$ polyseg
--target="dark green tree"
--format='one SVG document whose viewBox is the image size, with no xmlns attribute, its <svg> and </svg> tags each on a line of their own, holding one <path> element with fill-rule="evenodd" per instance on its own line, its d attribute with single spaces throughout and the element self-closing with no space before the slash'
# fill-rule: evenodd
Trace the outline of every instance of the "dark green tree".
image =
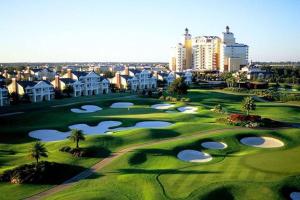
<svg viewBox="0 0 300 200">
<path fill-rule="evenodd" d="M 76 143 L 76 148 L 79 148 L 79 141 L 81 141 L 85 140 L 85 137 L 82 131 L 77 129 L 72 129 L 71 134 L 68 138 Z"/>
<path fill-rule="evenodd" d="M 255 110 L 256 109 L 256 105 L 254 99 L 251 97 L 245 97 L 243 101 L 242 102 L 242 110 L 247 112 L 245 113 L 248 115 L 250 114 L 248 113 L 252 110 Z"/>
<path fill-rule="evenodd" d="M 48 157 L 48 152 L 44 145 L 43 143 L 42 145 L 42 143 L 38 141 L 39 142 L 34 143 L 31 149 L 30 150 L 30 157 L 36 160 L 37 165 L 39 160 L 42 157 Z"/>
</svg>

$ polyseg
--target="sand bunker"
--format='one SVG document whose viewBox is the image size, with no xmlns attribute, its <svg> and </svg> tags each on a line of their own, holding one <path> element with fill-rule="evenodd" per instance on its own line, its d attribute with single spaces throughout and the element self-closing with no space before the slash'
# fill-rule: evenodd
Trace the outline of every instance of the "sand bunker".
<svg viewBox="0 0 300 200">
<path fill-rule="evenodd" d="M 55 130 L 37 130 L 29 132 L 29 136 L 33 138 L 39 139 L 39 140 L 47 142 L 53 141 L 57 141 L 66 139 L 70 134 L 70 131 L 66 132 L 62 132 Z"/>
<path fill-rule="evenodd" d="M 284 146 L 284 143 L 281 141 L 277 139 L 270 137 L 246 137 L 242 139 L 239 141 L 243 144 L 250 146 L 264 148 L 273 148 L 280 147 Z"/>
<path fill-rule="evenodd" d="M 226 144 L 222 142 L 204 142 L 200 145 L 203 147 L 209 149 L 223 149 L 227 148 L 227 144 Z"/>
<path fill-rule="evenodd" d="M 152 108 L 161 110 L 168 109 L 174 107 L 174 105 L 170 104 L 155 104 L 150 107 Z"/>
<path fill-rule="evenodd" d="M 185 113 L 193 113 L 191 114 L 196 113 L 197 113 L 198 108 L 197 107 L 189 106 L 184 106 L 186 107 L 181 107 L 177 108 L 180 112 Z"/>
<path fill-rule="evenodd" d="M 177 156 L 179 159 L 188 162 L 208 162 L 212 160 L 212 156 L 209 154 L 203 152 L 192 150 L 184 150 L 180 152 L 179 152 Z"/>
<path fill-rule="evenodd" d="M 139 128 L 162 128 L 167 127 L 172 125 L 172 123 L 161 121 L 149 121 L 139 122 L 134 125 L 136 126 L 126 127 L 116 127 L 121 125 L 122 123 L 118 121 L 102 121 L 104 122 L 100 122 L 97 126 L 90 126 L 86 124 L 77 124 L 69 126 L 69 129 L 76 129 L 81 130 L 84 134 L 89 135 L 111 134 L 115 131 L 129 130 Z M 29 136 L 46 142 L 54 141 L 57 141 L 65 139 L 70 135 L 70 131 L 66 132 L 62 132 L 55 130 L 37 130 L 29 132 Z"/>
<path fill-rule="evenodd" d="M 82 108 L 81 109 L 73 108 L 71 110 L 72 112 L 77 113 L 89 113 L 96 112 L 102 110 L 102 108 L 94 105 L 85 105 L 80 107 Z"/>
<path fill-rule="evenodd" d="M 118 103 L 114 103 L 109 107 L 114 108 L 128 108 L 134 105 L 133 103 L 127 102 L 116 102 Z"/>
<path fill-rule="evenodd" d="M 290 194 L 290 198 L 293 200 L 300 200 L 300 192 L 293 192 Z"/>
<path fill-rule="evenodd" d="M 70 129 L 77 129 L 83 131 L 83 133 L 88 135 L 103 134 L 109 130 L 110 130 L 110 127 L 113 127 L 121 125 L 122 123 L 118 121 L 102 121 L 104 122 L 100 122 L 97 126 L 90 126 L 86 124 L 77 124 L 69 126 Z"/>
</svg>

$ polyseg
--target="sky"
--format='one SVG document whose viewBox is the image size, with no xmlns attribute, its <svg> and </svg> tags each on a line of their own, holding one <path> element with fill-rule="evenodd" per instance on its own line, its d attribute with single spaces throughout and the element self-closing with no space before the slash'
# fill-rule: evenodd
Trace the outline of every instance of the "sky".
<svg viewBox="0 0 300 200">
<path fill-rule="evenodd" d="M 235 35 L 237 42 L 249 45 L 249 59 L 255 61 L 300 61 L 300 0 L 164 0 L 41 0 L 0 0 L 0 62 L 168 62 L 170 53 L 170 47 L 181 41 L 182 36 L 186 27 L 190 29 L 191 36 L 212 35 L 220 36 L 227 24 L 231 30 Z"/>
</svg>

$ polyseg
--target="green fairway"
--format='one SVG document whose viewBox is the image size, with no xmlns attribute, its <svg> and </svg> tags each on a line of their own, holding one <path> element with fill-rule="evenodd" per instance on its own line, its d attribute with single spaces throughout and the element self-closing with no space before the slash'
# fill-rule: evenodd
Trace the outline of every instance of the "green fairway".
<svg viewBox="0 0 300 200">
<path fill-rule="evenodd" d="M 182 102 L 176 103 L 174 108 L 168 110 L 174 110 L 182 105 L 195 106 L 199 109 L 197 114 L 167 113 L 163 110 L 156 110 L 149 107 L 154 104 L 163 102 L 156 99 L 142 98 L 128 94 L 115 94 L 105 97 L 85 97 L 66 99 L 59 101 L 28 105 L 29 108 L 11 107 L 4 112 L 17 112 L 21 109 L 25 113 L 0 118 L 1 131 L 0 136 L 0 174 L 4 171 L 29 162 L 28 150 L 35 139 L 29 137 L 28 132 L 40 129 L 54 129 L 67 132 L 69 125 L 84 123 L 90 125 L 95 125 L 102 121 L 114 120 L 122 122 L 122 126 L 132 126 L 141 121 L 166 121 L 174 124 L 170 127 L 157 129 L 149 129 L 143 128 L 116 132 L 111 135 L 99 135 L 87 136 L 86 141 L 81 142 L 81 147 L 96 149 L 104 148 L 113 152 L 126 148 L 165 140 L 165 142 L 137 149 L 125 154 L 108 165 L 102 170 L 87 179 L 80 181 L 70 188 L 49 197 L 49 199 L 174 199 L 216 199 L 224 194 L 229 200 L 232 196 L 238 199 L 248 199 L 254 194 L 253 199 L 282 199 L 281 188 L 293 182 L 292 187 L 300 188 L 300 183 L 293 179 L 300 175 L 300 146 L 299 129 L 262 130 L 248 129 L 240 129 L 234 130 L 232 126 L 216 123 L 216 119 L 225 116 L 209 111 L 212 107 L 218 104 L 222 104 L 228 112 L 240 112 L 240 103 L 245 96 L 210 90 L 190 90 L 188 96 L 192 101 L 186 103 Z M 300 107 L 283 104 L 275 104 L 267 102 L 259 102 L 253 114 L 257 114 L 280 121 L 295 123 L 300 122 Z M 67 139 L 62 141 L 45 143 L 49 153 L 48 161 L 77 165 L 88 168 L 103 159 L 102 155 L 86 158 L 76 158 L 67 153 L 59 152 L 60 148 L 67 145 L 74 146 L 72 142 Z M 178 160 L 176 156 L 179 150 L 186 149 L 204 150 L 200 144 L 205 140 L 214 140 L 226 142 L 229 147 L 223 150 L 205 150 L 213 156 L 213 160 L 207 163 L 189 163 Z M 51 187 L 51 185 L 31 185 L 27 184 L 17 185 L 5 183 L 0 183 L 0 192 L 5 195 L 7 199 L 21 199 L 32 195 Z M 248 134 L 274 136 L 283 141 L 286 145 L 280 148 L 268 149 L 260 149 L 246 146 L 239 143 L 240 136 Z M 85 114 L 71 113 L 70 108 L 77 108 L 86 104 L 97 105 L 104 109 L 98 112 Z M 114 102 L 121 101 L 135 103 L 131 109 L 115 109 L 108 107 Z M 205 133 L 216 129 L 216 132 Z"/>
</svg>

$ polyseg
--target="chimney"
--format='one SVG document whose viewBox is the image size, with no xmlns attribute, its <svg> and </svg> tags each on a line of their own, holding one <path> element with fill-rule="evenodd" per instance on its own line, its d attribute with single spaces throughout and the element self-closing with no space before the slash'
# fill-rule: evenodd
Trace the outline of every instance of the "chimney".
<svg viewBox="0 0 300 200">
<path fill-rule="evenodd" d="M 17 76 L 16 77 L 18 81 L 21 80 L 21 72 L 19 71 L 17 71 Z"/>
<path fill-rule="evenodd" d="M 67 77 L 71 79 L 73 79 L 72 76 L 72 69 L 68 68 L 67 71 Z"/>
<path fill-rule="evenodd" d="M 55 82 L 54 87 L 60 90 L 61 89 L 60 84 L 60 77 L 57 75 L 55 75 Z"/>
<path fill-rule="evenodd" d="M 17 82 L 16 78 L 13 78 L 11 79 L 12 81 L 11 85 L 12 83 L 12 92 L 18 93 L 17 90 Z"/>
<path fill-rule="evenodd" d="M 125 69 L 125 75 L 129 76 L 129 67 L 126 66 Z"/>
<path fill-rule="evenodd" d="M 121 76 L 119 72 L 117 73 L 116 74 L 116 87 L 120 89 L 121 87 Z"/>
<path fill-rule="evenodd" d="M 3 75 L 7 80 L 8 78 L 8 73 L 7 72 L 9 71 L 5 70 L 4 71 Z"/>
</svg>

